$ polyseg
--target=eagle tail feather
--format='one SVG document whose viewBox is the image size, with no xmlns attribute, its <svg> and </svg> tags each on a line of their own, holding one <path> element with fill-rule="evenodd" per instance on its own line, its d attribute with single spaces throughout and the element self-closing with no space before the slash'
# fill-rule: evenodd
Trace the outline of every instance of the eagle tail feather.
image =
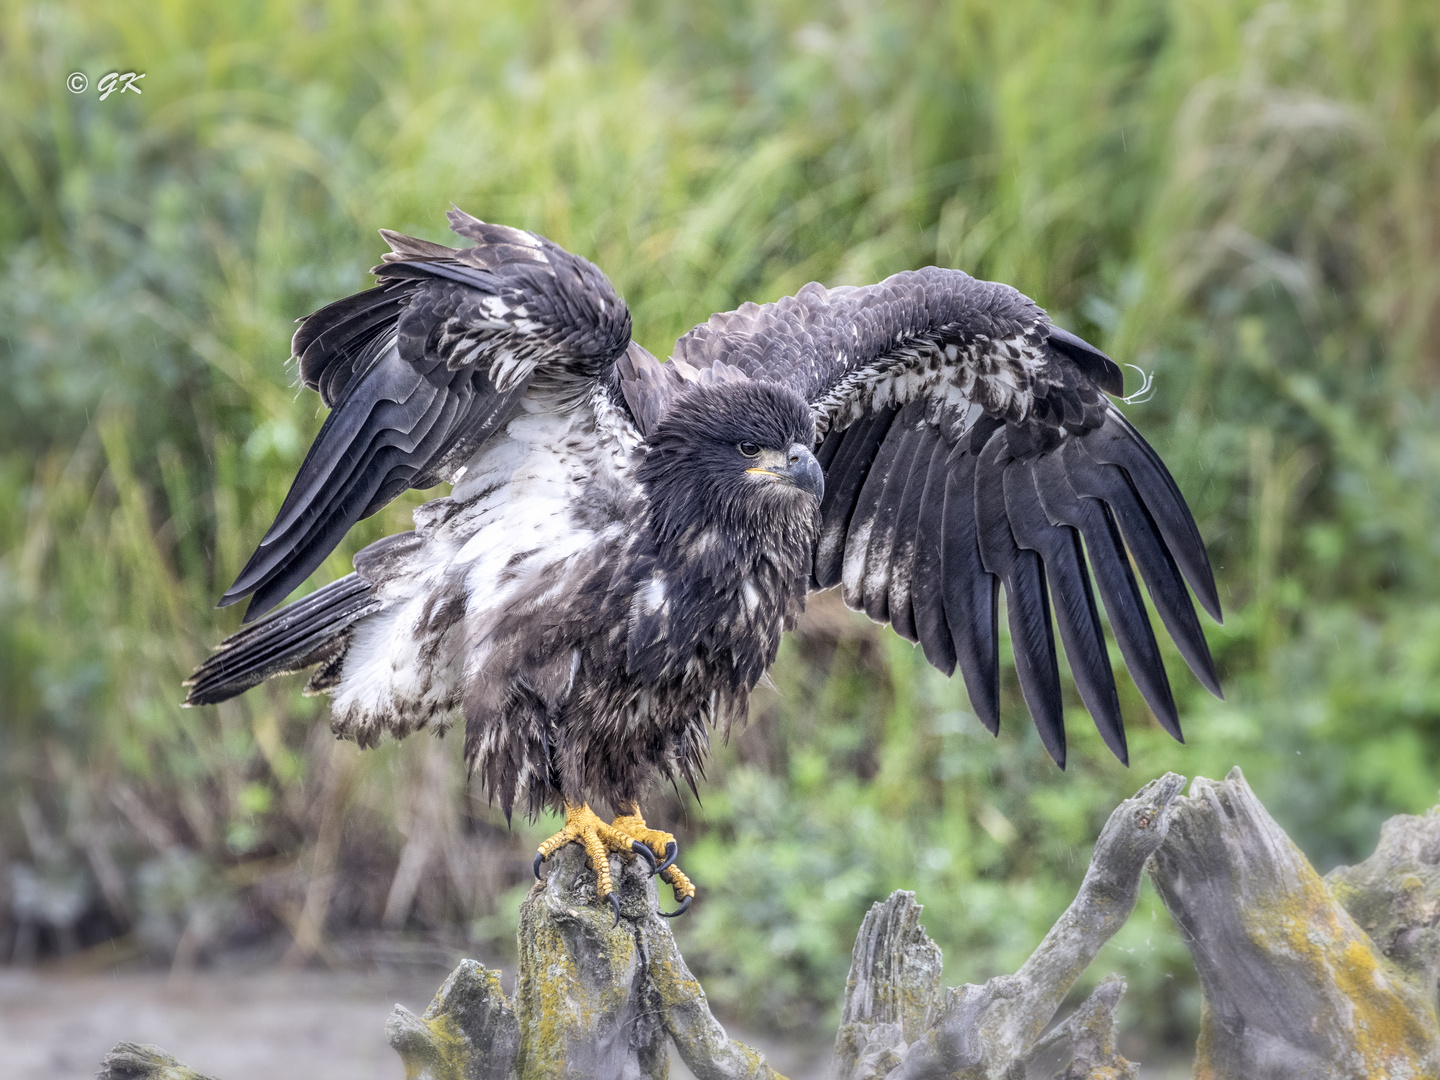
<svg viewBox="0 0 1440 1080">
<path fill-rule="evenodd" d="M 190 688 L 184 706 L 213 704 L 232 698 L 272 676 L 297 671 L 334 658 L 344 649 L 352 624 L 381 608 L 372 583 L 352 573 L 253 623 L 246 625 L 226 639 L 184 684 Z"/>
</svg>

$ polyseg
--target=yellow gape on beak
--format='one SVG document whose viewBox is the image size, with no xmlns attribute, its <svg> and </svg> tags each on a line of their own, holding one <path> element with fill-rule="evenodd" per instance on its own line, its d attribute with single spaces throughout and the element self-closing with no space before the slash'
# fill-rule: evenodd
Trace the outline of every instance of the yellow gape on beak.
<svg viewBox="0 0 1440 1080">
<path fill-rule="evenodd" d="M 755 459 L 759 464 L 746 469 L 747 473 L 767 476 L 776 481 L 786 483 L 810 492 L 818 499 L 823 499 L 824 487 L 824 475 L 818 462 L 808 448 L 795 442 L 785 452 L 763 449 Z"/>
</svg>

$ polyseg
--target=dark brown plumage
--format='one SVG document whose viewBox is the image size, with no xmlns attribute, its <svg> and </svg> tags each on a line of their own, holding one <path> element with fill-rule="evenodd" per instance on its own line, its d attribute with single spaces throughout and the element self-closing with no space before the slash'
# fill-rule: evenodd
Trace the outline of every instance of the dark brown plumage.
<svg viewBox="0 0 1440 1080">
<path fill-rule="evenodd" d="M 1203 544 L 1173 479 L 1107 395 L 1122 392 L 1119 367 L 1011 288 L 932 267 L 862 288 L 805 287 L 796 296 L 715 316 L 683 337 L 666 365 L 630 342 L 629 312 L 598 269 L 540 237 L 451 212 L 452 227 L 477 245 L 460 251 L 392 234 L 377 289 L 338 301 L 305 320 L 293 343 L 303 380 L 333 408 L 272 528 L 223 602 L 253 594 L 250 616 L 268 610 L 312 571 L 353 523 L 406 489 L 449 480 L 455 490 L 416 512 L 416 530 L 365 550 L 351 575 L 239 631 L 195 674 L 189 703 L 219 702 L 277 672 L 321 665 L 310 686 L 332 694 L 335 731 L 364 743 L 465 717 L 465 755 L 505 810 L 595 799 L 624 807 L 657 775 L 697 782 L 711 728 L 736 721 L 810 589 L 840 585 L 845 602 L 919 644 L 935 667 L 963 674 L 976 715 L 993 731 L 999 724 L 998 594 L 1003 587 L 1020 685 L 1047 750 L 1063 765 L 1065 740 L 1052 611 L 1081 697 L 1111 748 L 1123 759 L 1126 743 L 1095 592 L 1141 691 L 1166 728 L 1180 735 L 1174 700 L 1131 566 L 1132 557 L 1181 653 L 1207 688 L 1220 689 L 1185 583 L 1217 619 L 1220 609 Z"/>
</svg>

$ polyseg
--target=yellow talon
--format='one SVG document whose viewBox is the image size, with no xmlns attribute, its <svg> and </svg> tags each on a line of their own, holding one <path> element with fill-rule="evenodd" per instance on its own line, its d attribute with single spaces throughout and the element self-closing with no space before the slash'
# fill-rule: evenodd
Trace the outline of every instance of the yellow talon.
<svg viewBox="0 0 1440 1080">
<path fill-rule="evenodd" d="M 626 814 L 615 818 L 613 824 L 651 849 L 661 861 L 656 869 L 662 880 L 671 885 L 680 907 L 674 912 L 659 912 L 664 917 L 675 917 L 687 911 L 696 894 L 695 887 L 688 877 L 674 864 L 678 850 L 678 844 L 673 834 L 647 827 L 637 803 L 631 803 Z"/>
<path fill-rule="evenodd" d="M 695 887 L 688 877 L 676 865 L 672 865 L 660 873 L 661 878 L 670 885 L 679 904 L 678 909 L 672 912 L 659 911 L 663 917 L 672 918 L 685 913 L 689 908 L 696 894 Z"/>
<path fill-rule="evenodd" d="M 535 876 L 539 879 L 541 864 L 568 842 L 576 842 L 582 845 L 596 874 L 597 896 L 609 901 L 618 924 L 619 906 L 610 871 L 608 857 L 611 851 L 634 857 L 642 854 L 650 864 L 652 873 L 658 873 L 672 888 L 680 906 L 676 911 L 660 914 L 669 917 L 685 913 L 696 893 L 695 887 L 674 863 L 678 847 L 674 834 L 647 827 L 636 803 L 631 803 L 626 814 L 618 816 L 608 825 L 585 804 L 566 803 L 564 828 L 540 844 L 533 865 Z"/>
<path fill-rule="evenodd" d="M 664 860 L 661 866 L 657 867 L 657 871 L 672 863 L 678 847 L 676 839 L 671 833 L 653 829 L 647 826 L 637 804 L 631 803 L 626 814 L 615 817 L 612 823 L 613 827 L 646 845 L 654 854 L 657 860 Z"/>
<path fill-rule="evenodd" d="M 534 870 L 538 879 L 540 864 L 567 843 L 577 842 L 582 845 L 596 874 L 597 882 L 597 895 L 602 899 L 610 899 L 614 891 L 608 859 L 609 853 L 613 851 L 632 857 L 636 855 L 630 836 L 606 823 L 585 804 L 567 803 L 565 809 L 565 823 L 562 829 L 540 845 L 534 863 Z M 618 907 L 618 898 L 612 901 L 612 907 Z"/>
</svg>

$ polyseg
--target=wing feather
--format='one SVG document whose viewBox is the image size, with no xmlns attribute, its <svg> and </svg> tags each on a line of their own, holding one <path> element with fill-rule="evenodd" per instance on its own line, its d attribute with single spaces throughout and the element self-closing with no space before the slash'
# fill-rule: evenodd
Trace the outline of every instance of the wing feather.
<svg viewBox="0 0 1440 1080">
<path fill-rule="evenodd" d="M 1132 678 L 1161 725 L 1176 738 L 1183 740 L 1174 699 L 1159 649 L 1118 527 L 1109 508 L 1098 498 L 1078 496 L 1064 454 L 1051 454 L 1034 462 L 1038 495 L 1051 522 L 1072 526 L 1080 533 L 1107 617 Z"/>
<path fill-rule="evenodd" d="M 897 419 L 898 438 L 892 433 L 892 439 L 898 443 L 894 458 L 887 469 L 884 488 L 876 507 L 875 518 L 866 547 L 861 583 L 864 600 L 862 608 L 872 619 L 905 628 L 901 635 L 913 638 L 913 630 L 907 618 L 891 608 L 892 585 L 896 584 L 897 572 L 903 572 L 894 557 L 901 522 L 900 517 L 906 490 L 916 456 L 923 450 L 928 451 L 922 405 L 913 403 L 903 408 Z M 872 475 L 880 469 L 878 464 L 872 468 Z"/>
<path fill-rule="evenodd" d="M 393 249 L 374 270 L 381 283 L 376 288 L 332 303 L 303 321 L 291 345 L 304 383 L 332 407 L 269 531 L 220 603 L 224 606 L 251 595 L 246 621 L 270 609 L 307 577 L 359 519 L 374 513 L 404 491 L 454 480 L 463 464 L 512 417 L 539 372 L 551 381 L 604 382 L 629 341 L 631 317 L 608 281 L 592 264 L 531 233 L 482 222 L 452 209 L 450 226 L 478 246 L 457 249 L 384 232 Z"/>
<path fill-rule="evenodd" d="M 920 495 L 914 543 L 914 563 L 911 592 L 916 636 L 928 661 L 948 676 L 953 674 L 957 661 L 952 631 L 946 617 L 942 552 L 945 539 L 945 494 L 948 477 L 948 463 L 952 449 L 942 438 L 935 438 L 923 490 Z"/>
<path fill-rule="evenodd" d="M 317 567 L 357 521 L 380 508 L 405 489 L 439 449 L 462 399 L 420 377 L 393 352 L 352 384 L 315 439 L 275 520 L 240 575 L 222 599 L 222 606 L 254 593 L 246 621 L 280 602 Z"/>
<path fill-rule="evenodd" d="M 375 359 L 380 350 L 374 347 L 382 342 L 410 301 L 413 290 L 396 281 L 335 301 L 303 320 L 292 341 L 292 353 L 298 364 L 302 383 L 318 391 L 327 407 L 333 407 L 354 375 Z"/>
<path fill-rule="evenodd" d="M 912 404 L 898 413 L 868 472 L 849 525 L 842 574 L 842 594 L 847 604 L 865 612 L 876 621 L 889 622 L 888 596 L 889 551 L 893 543 L 895 520 L 910 462 L 919 442 L 916 433 L 921 414 L 919 407 Z"/>
<path fill-rule="evenodd" d="M 1137 494 L 1128 474 L 1113 465 L 1096 462 L 1096 467 L 1077 469 L 1072 474 L 1080 481 L 1079 494 L 1098 496 L 1110 507 L 1119 523 L 1122 534 L 1161 617 L 1182 655 L 1204 685 L 1219 697 L 1220 686 L 1201 627 L 1188 598 L 1179 568 L 1163 538 L 1164 533 Z M 1072 455 L 1088 454 L 1085 445 L 1076 442 Z"/>
<path fill-rule="evenodd" d="M 999 733 L 998 579 L 987 570 L 982 560 L 975 508 L 976 447 L 960 446 L 950 453 L 944 499 L 944 530 L 941 548 L 941 582 L 945 619 L 952 636 L 952 648 L 961 669 L 974 712 L 990 732 Z M 977 430 L 975 440 L 983 447 L 984 432 Z"/>
<path fill-rule="evenodd" d="M 975 467 L 974 502 L 981 561 L 987 571 L 1001 581 L 1006 593 L 1008 619 L 1017 672 L 1022 692 L 1047 752 L 1063 768 L 1066 750 L 1060 680 L 1044 571 L 1037 553 L 1017 546 L 1010 524 L 1002 477 L 1010 458 L 1004 435 L 999 433 L 987 444 Z"/>
<path fill-rule="evenodd" d="M 1128 754 L 1116 687 L 1098 613 L 1077 532 L 1069 526 L 1053 524 L 1044 511 L 1037 488 L 1037 478 L 1030 462 L 1014 461 L 1004 470 L 1003 483 L 1007 518 L 1018 545 L 1036 552 L 1042 561 L 1065 651 L 1078 691 L 1106 743 L 1119 760 L 1128 764 Z"/>
<path fill-rule="evenodd" d="M 323 658 L 323 654 L 336 645 L 337 633 L 382 606 L 369 581 L 353 573 L 326 586 L 264 620 L 251 623 L 226 639 L 185 684 L 189 689 L 185 705 L 211 704 L 231 698 L 276 673 L 303 669 Z"/>
<path fill-rule="evenodd" d="M 821 506 L 822 523 L 815 559 L 814 577 L 820 589 L 840 584 L 850 521 L 871 466 L 898 412 L 895 408 L 886 408 L 868 416 L 847 430 L 827 476 L 825 496 Z"/>
<path fill-rule="evenodd" d="M 889 552 L 879 555 L 888 560 L 890 567 L 887 602 L 891 617 L 891 625 L 901 636 L 913 642 L 919 641 L 914 604 L 914 590 L 917 538 L 924 491 L 927 485 L 935 451 L 942 441 L 937 431 L 929 425 L 921 425 L 912 435 L 917 445 L 905 478 Z"/>
<path fill-rule="evenodd" d="M 1125 760 L 1126 741 L 1096 593 L 1139 690 L 1165 729 L 1181 737 L 1174 699 L 1130 561 L 1132 556 L 1181 654 L 1204 686 L 1218 694 L 1219 682 L 1186 585 L 1218 621 L 1218 595 L 1201 536 L 1174 480 L 1157 455 L 1105 395 L 1123 392 L 1121 370 L 1105 353 L 1049 322 L 1042 310 L 1012 288 L 932 266 L 862 288 L 807 286 L 791 297 L 714 316 L 678 341 L 673 358 L 690 370 L 721 366 L 789 386 L 806 397 L 815 415 L 826 492 L 812 585 L 822 588 L 841 583 L 844 601 L 920 644 L 928 660 L 947 674 L 960 668 L 976 714 L 992 732 L 999 724 L 998 595 L 1003 583 L 1020 688 L 1048 752 L 1063 765 L 1065 743 L 1055 623 L 1081 698 L 1113 753 Z"/>
<path fill-rule="evenodd" d="M 1218 595 L 1202 539 L 1178 487 L 1158 456 L 1119 412 L 1112 409 L 1106 423 L 1083 443 L 1088 454 L 1097 461 L 1124 468 L 1158 529 L 1164 548 L 1178 564 L 1186 580 L 1208 613 L 1219 622 L 1221 615 Z"/>
<path fill-rule="evenodd" d="M 846 432 L 839 429 L 833 429 L 823 438 L 819 447 L 815 450 L 815 454 L 822 471 L 828 470 L 835 458 Z"/>
</svg>

